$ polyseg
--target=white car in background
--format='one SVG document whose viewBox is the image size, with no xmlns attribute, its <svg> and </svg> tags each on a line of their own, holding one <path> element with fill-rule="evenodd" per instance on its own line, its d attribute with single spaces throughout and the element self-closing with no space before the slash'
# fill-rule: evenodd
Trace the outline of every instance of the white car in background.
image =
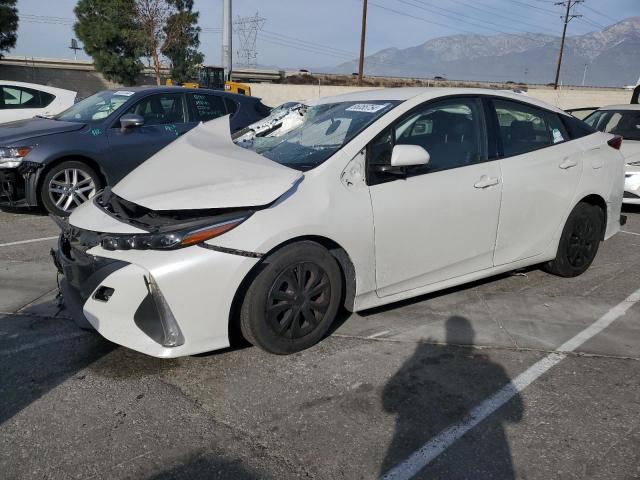
<svg viewBox="0 0 640 480">
<path fill-rule="evenodd" d="M 597 130 L 618 135 L 623 138 L 621 150 L 626 162 L 623 203 L 630 204 L 640 204 L 640 104 L 630 104 L 628 105 L 613 105 L 600 108 L 586 118 L 585 122 Z"/>
<path fill-rule="evenodd" d="M 54 259 L 63 276 L 60 284 L 66 306 L 79 324 L 85 323 L 111 341 L 156 357 L 175 357 L 229 347 L 230 332 L 239 329 L 247 340 L 271 353 L 288 354 L 310 347 L 326 335 L 342 306 L 351 311 L 363 310 L 531 265 L 542 264 L 547 271 L 566 277 L 578 276 L 590 266 L 601 242 L 619 231 L 624 174 L 619 138 L 596 130 L 556 108 L 523 95 L 482 89 L 401 88 L 365 91 L 319 100 L 305 106 L 301 124 L 279 135 L 271 129 L 256 128 L 241 132 L 234 142 L 230 136 L 228 116 L 202 124 L 164 148 L 114 186 L 76 209 L 67 222 L 59 220 L 63 230 Z"/>
<path fill-rule="evenodd" d="M 74 105 L 77 93 L 73 91 L 43 85 L 28 83 L 0 80 L 0 123 L 4 123 L 19 120 L 31 118 L 37 115 L 48 117 L 55 115 Z"/>
</svg>

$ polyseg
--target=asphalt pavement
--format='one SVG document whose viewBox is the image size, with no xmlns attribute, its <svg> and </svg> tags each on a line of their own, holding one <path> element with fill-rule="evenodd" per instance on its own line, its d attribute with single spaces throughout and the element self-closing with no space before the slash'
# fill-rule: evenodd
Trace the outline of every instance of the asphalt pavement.
<svg viewBox="0 0 640 480">
<path fill-rule="evenodd" d="M 58 230 L 50 219 L 36 212 L 0 212 L 0 477 L 8 479 L 62 478 L 157 479 L 256 479 L 261 478 L 373 479 L 389 474 L 397 478 L 454 479 L 640 479 L 640 212 L 629 207 L 625 230 L 603 244 L 593 265 L 584 275 L 573 279 L 558 278 L 532 268 L 357 314 L 343 314 L 333 334 L 312 349 L 289 356 L 274 356 L 252 347 L 237 347 L 219 352 L 169 360 L 149 357 L 108 342 L 95 333 L 79 330 L 56 302 L 56 273 L 48 255 Z"/>
</svg>

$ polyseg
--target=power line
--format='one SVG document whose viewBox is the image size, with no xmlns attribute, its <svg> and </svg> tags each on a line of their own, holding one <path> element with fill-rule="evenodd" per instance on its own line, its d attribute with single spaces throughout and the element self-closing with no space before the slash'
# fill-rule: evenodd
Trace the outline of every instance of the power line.
<svg viewBox="0 0 640 480">
<path fill-rule="evenodd" d="M 582 7 L 585 8 L 590 11 L 607 19 L 614 22 L 616 22 L 620 21 L 607 15 L 584 4 Z"/>
<path fill-rule="evenodd" d="M 429 4 L 422 0 L 410 0 L 422 5 L 415 5 L 405 0 L 397 0 L 400 2 L 444 17 L 476 27 L 482 28 L 493 32 L 497 31 L 501 33 L 512 34 L 499 29 L 504 26 L 490 21 L 476 20 L 476 18 L 457 12 L 453 10 Z M 530 33 L 529 31 L 510 27 L 508 27 L 521 33 Z M 499 28 L 498 29 L 484 25 L 492 25 Z M 442 11 L 447 13 L 440 13 L 436 10 Z M 463 20 L 465 19 L 471 19 L 469 20 Z"/>
<path fill-rule="evenodd" d="M 556 32 L 548 27 L 539 24 L 535 24 L 530 22 L 526 22 L 513 16 L 508 16 L 500 10 L 489 6 L 484 6 L 484 8 L 480 8 L 464 1 L 458 0 L 456 3 L 463 5 L 468 8 L 476 10 L 484 14 L 489 14 L 495 17 L 498 17 L 509 21 L 510 22 L 515 22 L 519 23 L 523 25 L 528 25 L 535 28 L 539 31 L 544 30 L 548 32 L 553 32 L 554 37 Z"/>
</svg>

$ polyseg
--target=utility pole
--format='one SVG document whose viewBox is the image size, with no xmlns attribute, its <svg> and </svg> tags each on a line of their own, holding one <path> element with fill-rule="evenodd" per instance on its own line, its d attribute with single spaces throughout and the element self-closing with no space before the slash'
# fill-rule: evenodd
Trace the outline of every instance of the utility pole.
<svg viewBox="0 0 640 480">
<path fill-rule="evenodd" d="M 366 33 L 366 27 L 367 5 L 367 0 L 363 0 L 362 21 L 361 31 L 360 52 L 359 60 L 358 83 L 361 87 L 363 82 L 364 66 L 365 45 Z"/>
<path fill-rule="evenodd" d="M 567 8 L 562 18 L 564 23 L 560 49 L 558 59 L 556 72 L 554 84 L 554 89 L 558 88 L 561 66 L 566 34 L 568 24 L 570 20 L 577 17 L 581 17 L 582 15 L 571 14 L 571 9 L 576 5 L 585 1 L 583 0 L 564 0 L 560 2 L 556 2 L 555 5 L 561 5 Z"/>
<path fill-rule="evenodd" d="M 222 40 L 222 64 L 224 71 L 226 80 L 231 80 L 232 68 L 232 0 L 223 0 L 223 17 Z"/>
</svg>

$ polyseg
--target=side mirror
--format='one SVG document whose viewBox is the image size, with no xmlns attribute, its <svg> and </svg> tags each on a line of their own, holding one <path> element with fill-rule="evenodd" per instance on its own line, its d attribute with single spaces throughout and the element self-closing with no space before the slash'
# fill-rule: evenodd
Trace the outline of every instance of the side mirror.
<svg viewBox="0 0 640 480">
<path fill-rule="evenodd" d="M 393 149 L 391 159 L 391 167 L 405 167 L 423 165 L 429 164 L 430 159 L 430 155 L 423 147 L 416 145 L 396 145 Z"/>
<path fill-rule="evenodd" d="M 120 119 L 120 126 L 123 133 L 131 128 L 140 127 L 144 125 L 144 119 L 142 116 L 135 114 L 124 114 Z"/>
</svg>

